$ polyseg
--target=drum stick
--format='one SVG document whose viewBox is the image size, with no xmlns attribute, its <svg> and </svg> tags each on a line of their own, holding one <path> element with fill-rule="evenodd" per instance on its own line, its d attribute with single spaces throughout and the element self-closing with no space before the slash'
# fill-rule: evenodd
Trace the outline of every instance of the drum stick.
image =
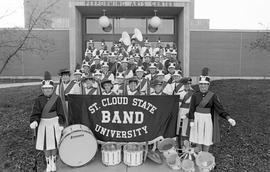
<svg viewBox="0 0 270 172">
<path fill-rule="evenodd" d="M 146 145 L 145 151 L 144 162 L 145 162 L 147 158 L 148 150 L 148 142 L 147 140 Z"/>
</svg>

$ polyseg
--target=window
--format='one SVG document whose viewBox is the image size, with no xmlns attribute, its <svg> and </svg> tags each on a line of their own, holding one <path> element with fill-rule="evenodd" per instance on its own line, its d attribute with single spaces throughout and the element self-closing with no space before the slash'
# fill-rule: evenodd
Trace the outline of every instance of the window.
<svg viewBox="0 0 270 172">
<path fill-rule="evenodd" d="M 116 34 L 120 34 L 125 31 L 126 31 L 130 34 L 132 34 L 134 33 L 134 29 L 137 28 L 144 34 L 146 33 L 146 19 L 123 18 L 118 18 L 114 19 L 115 23 L 114 24 L 115 32 Z"/>
<path fill-rule="evenodd" d="M 86 19 L 86 33 L 89 34 L 112 34 L 113 29 L 109 32 L 104 32 L 100 26 L 98 20 L 99 19 Z M 112 19 L 110 19 L 111 24 L 113 24 Z"/>
<path fill-rule="evenodd" d="M 161 19 L 161 23 L 160 26 L 159 26 L 157 31 L 153 33 L 148 30 L 148 34 L 174 34 L 174 20 L 172 19 Z M 150 21 L 150 17 L 148 20 L 148 24 Z"/>
</svg>

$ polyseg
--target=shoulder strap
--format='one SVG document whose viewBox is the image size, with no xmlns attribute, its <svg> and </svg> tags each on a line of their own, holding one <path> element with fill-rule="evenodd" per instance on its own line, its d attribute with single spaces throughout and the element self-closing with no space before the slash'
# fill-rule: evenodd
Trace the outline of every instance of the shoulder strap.
<svg viewBox="0 0 270 172">
<path fill-rule="evenodd" d="M 175 87 L 174 91 L 177 92 L 178 92 L 178 90 L 184 85 L 180 83 Z"/>
<path fill-rule="evenodd" d="M 92 95 L 96 90 L 97 92 L 97 88 L 93 88 L 89 91 L 88 95 Z"/>
<path fill-rule="evenodd" d="M 192 96 L 192 92 L 190 91 L 188 91 L 184 97 L 182 101 L 182 103 L 184 103 Z"/>
<path fill-rule="evenodd" d="M 68 85 L 64 92 L 64 94 L 65 94 L 69 93 L 71 89 L 72 89 L 75 83 L 74 81 L 71 81 Z"/>
<path fill-rule="evenodd" d="M 209 91 L 208 92 L 204 98 L 202 100 L 198 106 L 198 107 L 203 108 L 207 105 L 207 102 L 208 104 L 214 94 L 213 92 Z"/>
<path fill-rule="evenodd" d="M 49 111 L 50 111 L 52 107 L 55 103 L 58 97 L 54 92 L 44 107 L 42 111 L 42 116 L 46 115 L 45 114 L 49 113 Z"/>
</svg>

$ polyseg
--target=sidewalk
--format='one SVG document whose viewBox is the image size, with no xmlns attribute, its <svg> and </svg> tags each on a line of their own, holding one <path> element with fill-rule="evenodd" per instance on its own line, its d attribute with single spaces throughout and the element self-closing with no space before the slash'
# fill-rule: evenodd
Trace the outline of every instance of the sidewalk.
<svg viewBox="0 0 270 172">
<path fill-rule="evenodd" d="M 39 85 L 42 83 L 40 82 L 28 82 L 26 83 L 14 83 L 0 84 L 0 89 L 3 88 L 20 87 L 23 86 L 28 86 Z"/>
</svg>

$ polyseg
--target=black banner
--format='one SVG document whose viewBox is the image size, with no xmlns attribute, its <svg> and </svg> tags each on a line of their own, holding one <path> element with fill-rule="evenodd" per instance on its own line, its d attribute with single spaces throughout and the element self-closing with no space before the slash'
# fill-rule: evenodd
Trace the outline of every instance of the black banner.
<svg viewBox="0 0 270 172">
<path fill-rule="evenodd" d="M 137 142 L 152 141 L 161 136 L 165 138 L 175 136 L 178 108 L 179 108 L 178 104 L 179 96 L 106 96 L 96 95 L 98 96 L 90 95 L 68 95 L 69 109 L 69 124 L 82 124 L 88 126 L 92 131 L 98 140 L 106 142 L 110 141 L 121 142 Z"/>
</svg>

